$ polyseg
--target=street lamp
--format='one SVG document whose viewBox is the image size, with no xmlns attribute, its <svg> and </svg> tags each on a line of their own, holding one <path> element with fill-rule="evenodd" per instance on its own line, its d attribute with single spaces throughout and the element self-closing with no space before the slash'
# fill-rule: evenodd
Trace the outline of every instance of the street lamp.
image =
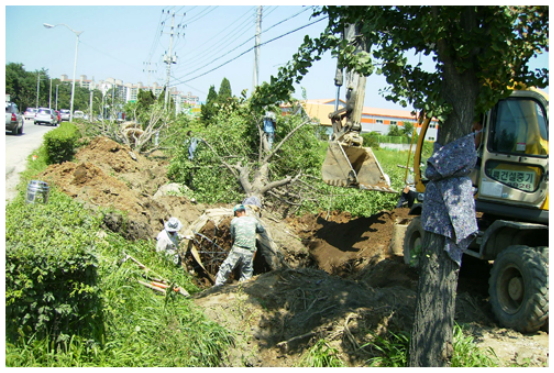
<svg viewBox="0 0 554 373">
<path fill-rule="evenodd" d="M 73 77 L 70 104 L 70 122 L 72 122 L 73 117 L 74 99 L 75 89 L 76 71 L 78 51 L 79 37 L 82 32 L 83 31 L 75 31 L 65 24 L 59 24 L 53 25 L 45 23 L 44 22 L 44 27 L 49 28 L 53 28 L 59 25 L 65 26 L 66 27 L 76 35 L 76 43 L 74 63 Z"/>
</svg>

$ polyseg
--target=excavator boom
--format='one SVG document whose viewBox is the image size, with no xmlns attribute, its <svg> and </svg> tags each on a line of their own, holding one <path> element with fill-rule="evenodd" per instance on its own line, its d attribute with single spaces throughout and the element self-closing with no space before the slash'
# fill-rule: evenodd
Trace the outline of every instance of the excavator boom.
<svg viewBox="0 0 554 373">
<path fill-rule="evenodd" d="M 345 75 L 347 88 L 346 95 L 346 107 L 340 109 L 336 107 L 334 112 L 329 115 L 332 122 L 333 132 L 331 136 L 326 156 L 322 166 L 322 179 L 329 185 L 341 187 L 354 187 L 367 190 L 398 193 L 390 187 L 389 178 L 383 171 L 371 148 L 363 146 L 363 139 L 360 135 L 361 129 L 361 119 L 365 94 L 365 77 L 353 71 L 347 71 Z M 349 25 L 345 32 L 345 36 L 351 43 L 355 43 L 358 50 L 363 50 L 365 43 L 357 33 L 355 25 Z M 337 77 L 334 82 L 339 88 L 342 84 L 342 71 L 337 68 Z"/>
</svg>

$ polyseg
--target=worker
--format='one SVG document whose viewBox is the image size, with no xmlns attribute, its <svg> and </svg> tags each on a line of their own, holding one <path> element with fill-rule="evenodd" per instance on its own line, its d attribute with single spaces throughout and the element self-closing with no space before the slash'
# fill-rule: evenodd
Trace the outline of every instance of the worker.
<svg viewBox="0 0 554 373">
<path fill-rule="evenodd" d="M 271 111 L 267 111 L 265 114 L 263 122 L 264 122 L 264 126 L 263 128 L 266 135 L 269 148 L 270 149 L 271 149 L 274 141 L 275 132 L 276 128 L 276 118 L 275 113 Z"/>
<path fill-rule="evenodd" d="M 233 209 L 234 217 L 230 225 L 230 231 L 232 242 L 232 246 L 229 254 L 222 264 L 216 276 L 215 286 L 221 286 L 225 284 L 233 270 L 238 266 L 240 267 L 240 277 L 239 281 L 243 281 L 251 278 L 253 274 L 253 262 L 256 251 L 256 233 L 261 233 L 265 232 L 264 227 L 259 223 L 257 219 L 251 216 L 247 216 L 246 210 L 244 204 L 237 204 Z"/>
<path fill-rule="evenodd" d="M 185 146 L 188 146 L 188 151 L 189 157 L 188 155 L 189 160 L 193 160 L 195 155 L 196 150 L 198 145 L 202 140 L 200 138 L 193 136 L 193 135 L 192 131 L 188 131 L 187 134 L 188 138 L 184 143 Z"/>
<path fill-rule="evenodd" d="M 179 246 L 180 242 L 184 237 L 177 232 L 182 228 L 182 224 L 177 217 L 171 217 L 164 225 L 164 229 L 157 234 L 156 241 L 156 251 L 163 253 L 173 260 L 174 265 L 180 265 L 180 257 L 178 251 Z"/>
</svg>

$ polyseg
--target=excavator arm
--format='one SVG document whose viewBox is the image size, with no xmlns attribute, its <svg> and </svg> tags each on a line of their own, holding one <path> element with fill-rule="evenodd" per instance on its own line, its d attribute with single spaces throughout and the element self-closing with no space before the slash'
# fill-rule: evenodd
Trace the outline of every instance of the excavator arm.
<svg viewBox="0 0 554 373">
<path fill-rule="evenodd" d="M 322 166 L 322 179 L 329 185 L 340 187 L 354 187 L 362 189 L 398 193 L 390 187 L 388 176 L 384 173 L 371 148 L 363 146 L 363 139 L 361 135 L 361 120 L 365 95 L 365 86 L 366 78 L 354 71 L 347 71 L 345 75 L 346 79 L 346 106 L 338 110 L 338 94 L 336 110 L 329 114 L 332 124 L 333 132 L 330 138 L 327 154 Z M 356 25 L 349 25 L 346 30 L 345 35 L 349 42 L 357 44 L 357 50 L 365 49 L 363 39 L 356 35 Z M 342 84 L 342 71 L 338 69 L 335 84 L 339 89 Z"/>
</svg>

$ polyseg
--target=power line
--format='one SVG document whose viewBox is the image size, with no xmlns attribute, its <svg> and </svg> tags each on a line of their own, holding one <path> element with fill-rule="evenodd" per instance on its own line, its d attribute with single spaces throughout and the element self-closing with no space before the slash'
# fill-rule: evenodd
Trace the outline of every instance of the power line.
<svg viewBox="0 0 554 373">
<path fill-rule="evenodd" d="M 254 47 L 252 47 L 237 56 L 210 70 L 206 72 L 184 81 L 180 80 L 184 77 L 179 78 L 171 77 L 180 83 L 187 83 L 198 78 L 208 74 L 222 67 L 244 55 L 254 49 Z M 279 36 L 269 40 L 260 44 L 260 46 L 267 44 L 305 28 L 322 21 L 328 17 L 325 17 L 318 20 L 305 25 Z"/>
<path fill-rule="evenodd" d="M 210 62 L 191 71 L 186 74 L 179 79 L 181 79 L 191 75 L 195 72 L 200 70 L 208 66 L 230 54 L 239 48 L 243 46 L 252 40 L 256 36 L 252 36 L 246 40 L 241 44 L 225 53 L 216 58 L 210 60 Z M 306 9 L 290 17 L 271 26 L 261 33 L 263 33 L 280 24 L 295 17 L 308 9 Z M 276 40 L 281 37 L 275 38 L 270 41 Z M 186 67 L 190 68 L 190 64 L 187 64 Z M 260 46 L 261 46 L 267 43 L 261 43 Z M 319 20 L 326 19 L 323 18 Z M 296 32 L 296 30 L 292 32 Z M 231 62 L 232 60 L 227 62 Z M 254 48 L 250 49 L 251 50 Z"/>
<path fill-rule="evenodd" d="M 239 17 L 227 27 L 211 38 L 216 42 L 210 46 L 203 45 L 203 52 L 196 55 L 189 60 L 183 62 L 182 66 L 189 69 L 197 65 L 204 63 L 203 61 L 207 59 L 213 61 L 212 55 L 221 52 L 221 46 L 228 45 L 228 39 L 236 39 L 248 32 L 250 25 L 244 22 L 244 17 L 255 10 L 253 7 Z M 226 31 L 226 36 L 222 38 L 217 37 Z M 241 23 L 231 30 L 228 29 L 239 22 Z M 241 34 L 237 36 L 238 32 Z"/>
</svg>

